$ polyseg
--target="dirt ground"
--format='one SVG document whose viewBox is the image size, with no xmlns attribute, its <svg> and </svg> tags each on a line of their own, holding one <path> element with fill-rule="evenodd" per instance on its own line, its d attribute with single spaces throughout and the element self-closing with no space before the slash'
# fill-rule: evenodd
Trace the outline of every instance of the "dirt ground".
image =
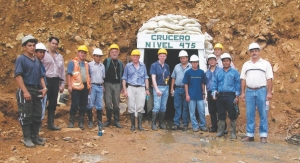
<svg viewBox="0 0 300 163">
<path fill-rule="evenodd" d="M 259 0 L 255 1 L 249 0 L 216 0 L 180 0 L 175 1 L 167 0 L 163 1 L 135 0 L 89 0 L 85 1 L 77 0 L 69 1 L 51 0 L 47 1 L 19 0 L 8 1 L 0 0 L 0 22 L 1 26 L 0 55 L 0 89 L 0 162 L 240 162 L 285 162 L 300 163 L 300 146 L 290 145 L 285 142 L 286 132 L 290 125 L 300 117 L 299 87 L 300 83 L 298 79 L 300 67 L 300 27 L 299 0 Z M 101 48 L 106 55 L 110 43 L 117 43 L 121 49 L 120 59 L 125 63 L 131 50 L 136 48 L 136 37 L 138 30 L 144 22 L 155 16 L 165 14 L 176 14 L 198 19 L 201 25 L 202 33 L 206 32 L 213 37 L 213 43 L 221 42 L 225 48 L 224 52 L 229 52 L 234 59 L 235 66 L 240 70 L 244 62 L 248 60 L 247 47 L 254 40 L 262 46 L 261 56 L 269 61 L 273 67 L 274 77 L 273 99 L 270 103 L 269 120 L 269 143 L 265 145 L 259 144 L 259 136 L 256 135 L 254 143 L 241 143 L 240 138 L 245 132 L 245 103 L 240 103 L 241 114 L 238 120 L 238 127 L 239 136 L 236 141 L 232 141 L 227 138 L 216 139 L 212 133 L 193 133 L 190 129 L 186 132 L 166 130 L 161 130 L 154 132 L 150 130 L 149 119 L 145 119 L 144 125 L 149 131 L 138 132 L 130 132 L 129 127 L 130 123 L 126 114 L 122 116 L 121 123 L 126 127 L 122 129 L 106 128 L 103 136 L 98 138 L 96 128 L 81 131 L 76 128 L 72 130 L 67 130 L 69 106 L 58 107 L 55 123 L 64 129 L 61 131 L 47 131 L 45 119 L 41 135 L 47 138 L 46 146 L 29 149 L 25 148 L 21 142 L 22 136 L 18 118 L 15 95 L 17 86 L 14 80 L 14 63 L 17 56 L 22 53 L 20 38 L 27 34 L 32 34 L 42 42 L 46 44 L 48 36 L 56 36 L 60 38 L 59 51 L 64 57 L 66 65 L 69 60 L 75 56 L 76 46 L 83 44 L 87 44 L 90 50 L 96 47 Z M 300 123 L 292 125 L 292 132 L 300 134 Z M 206 124 L 210 125 L 208 117 Z M 62 139 L 70 137 L 68 141 Z M 170 119 L 168 123 L 169 128 L 171 123 Z"/>
</svg>

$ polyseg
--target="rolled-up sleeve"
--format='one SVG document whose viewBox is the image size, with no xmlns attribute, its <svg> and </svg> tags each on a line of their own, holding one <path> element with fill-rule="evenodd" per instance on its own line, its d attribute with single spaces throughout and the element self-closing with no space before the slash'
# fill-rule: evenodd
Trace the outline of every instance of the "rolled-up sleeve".
<svg viewBox="0 0 300 163">
<path fill-rule="evenodd" d="M 72 75 L 73 73 L 74 67 L 74 63 L 71 59 L 71 61 L 69 61 L 67 69 L 67 74 L 68 74 Z"/>
</svg>

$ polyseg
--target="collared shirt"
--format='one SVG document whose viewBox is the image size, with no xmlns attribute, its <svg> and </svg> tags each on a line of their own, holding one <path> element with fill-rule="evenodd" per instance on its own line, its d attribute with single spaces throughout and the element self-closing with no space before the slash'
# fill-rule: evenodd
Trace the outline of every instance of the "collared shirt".
<svg viewBox="0 0 300 163">
<path fill-rule="evenodd" d="M 213 81 L 218 71 L 222 70 L 222 68 L 221 68 L 217 66 L 216 66 L 214 71 L 212 72 L 210 71 L 210 67 L 205 73 L 205 82 L 207 91 L 212 91 L 213 87 Z"/>
<path fill-rule="evenodd" d="M 131 63 L 127 63 L 124 69 L 124 71 L 122 79 L 126 81 L 129 84 L 134 85 L 145 86 L 145 80 L 149 78 L 147 74 L 147 72 L 146 67 L 144 63 L 139 62 L 139 66 L 137 69 L 134 65 L 133 62 L 129 62 Z"/>
<path fill-rule="evenodd" d="M 255 63 L 254 63 L 250 60 L 244 63 L 242 69 L 241 73 L 240 78 L 246 80 L 246 84 L 248 87 L 255 88 L 268 85 L 267 84 L 267 80 L 273 78 L 273 74 L 271 64 L 267 61 L 261 58 Z"/>
<path fill-rule="evenodd" d="M 175 85 L 178 86 L 184 86 L 184 83 L 182 81 L 184 77 L 185 72 L 191 68 L 192 67 L 190 63 L 187 64 L 185 68 L 183 68 L 181 63 L 180 63 L 175 66 L 173 71 L 171 77 L 175 79 Z"/>
<path fill-rule="evenodd" d="M 221 57 L 217 58 L 217 65 L 218 67 L 223 68 L 223 66 L 221 58 L 219 58 Z M 235 69 L 236 69 L 232 61 L 231 60 L 230 66 Z"/>
<path fill-rule="evenodd" d="M 165 79 L 169 77 L 170 76 L 170 72 L 168 64 L 164 63 L 164 64 L 163 68 L 162 65 L 158 62 L 160 61 L 157 61 L 155 62 L 151 65 L 150 72 L 151 75 L 156 75 L 156 79 L 157 85 L 161 85 L 165 84 Z"/>
<path fill-rule="evenodd" d="M 230 67 L 227 72 L 223 69 L 220 70 L 216 75 L 213 81 L 213 87 L 212 91 L 223 92 L 235 92 L 235 95 L 238 96 L 240 95 L 240 80 L 239 76 L 240 76 L 237 70 L 233 68 Z"/>
<path fill-rule="evenodd" d="M 197 70 L 190 69 L 186 71 L 185 75 L 184 73 L 183 83 L 188 85 L 188 92 L 191 100 L 203 100 L 203 96 L 202 94 L 204 90 L 202 90 L 202 84 L 204 84 L 204 81 L 205 75 L 204 71 L 198 68 Z"/>
<path fill-rule="evenodd" d="M 15 77 L 19 75 L 22 76 L 24 84 L 39 86 L 40 84 L 40 79 L 44 77 L 46 75 L 44 74 L 43 74 L 40 62 L 35 56 L 33 60 L 25 55 L 23 54 L 16 59 L 15 66 Z"/>
<path fill-rule="evenodd" d="M 63 87 L 65 84 L 66 78 L 65 80 L 65 75 L 64 60 L 62 56 L 62 55 L 57 52 L 55 53 L 54 57 L 50 54 L 48 50 L 45 53 L 45 57 L 41 60 L 43 63 L 45 67 L 46 71 L 46 77 L 51 78 L 55 77 L 59 77 L 61 81 L 60 87 L 61 86 Z"/>
<path fill-rule="evenodd" d="M 101 63 L 97 64 L 94 60 L 90 62 L 89 61 L 89 66 L 90 70 L 89 70 L 91 78 L 91 83 L 102 84 L 104 82 L 105 74 L 105 68 L 103 64 Z"/>
</svg>

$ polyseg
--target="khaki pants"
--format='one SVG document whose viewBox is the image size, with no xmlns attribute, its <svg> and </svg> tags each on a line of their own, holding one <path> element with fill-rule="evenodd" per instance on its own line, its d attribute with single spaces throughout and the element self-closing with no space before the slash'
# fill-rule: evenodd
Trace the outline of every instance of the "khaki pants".
<svg viewBox="0 0 300 163">
<path fill-rule="evenodd" d="M 145 101 L 146 96 L 145 87 L 134 87 L 129 85 L 127 90 L 128 94 L 128 111 L 129 113 L 133 113 L 137 112 L 140 113 L 145 113 L 144 107 Z"/>
</svg>

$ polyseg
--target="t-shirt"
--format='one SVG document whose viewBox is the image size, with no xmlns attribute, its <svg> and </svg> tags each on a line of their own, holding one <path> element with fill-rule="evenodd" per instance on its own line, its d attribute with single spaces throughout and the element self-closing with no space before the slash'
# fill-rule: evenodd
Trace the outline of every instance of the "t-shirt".
<svg viewBox="0 0 300 163">
<path fill-rule="evenodd" d="M 195 100 L 195 101 L 199 100 L 203 100 L 203 95 L 202 84 L 206 83 L 205 82 L 205 74 L 203 70 L 199 69 L 196 70 L 190 69 L 185 73 L 183 80 L 183 83 L 188 85 L 188 91 L 190 98 L 190 100 Z"/>
</svg>

